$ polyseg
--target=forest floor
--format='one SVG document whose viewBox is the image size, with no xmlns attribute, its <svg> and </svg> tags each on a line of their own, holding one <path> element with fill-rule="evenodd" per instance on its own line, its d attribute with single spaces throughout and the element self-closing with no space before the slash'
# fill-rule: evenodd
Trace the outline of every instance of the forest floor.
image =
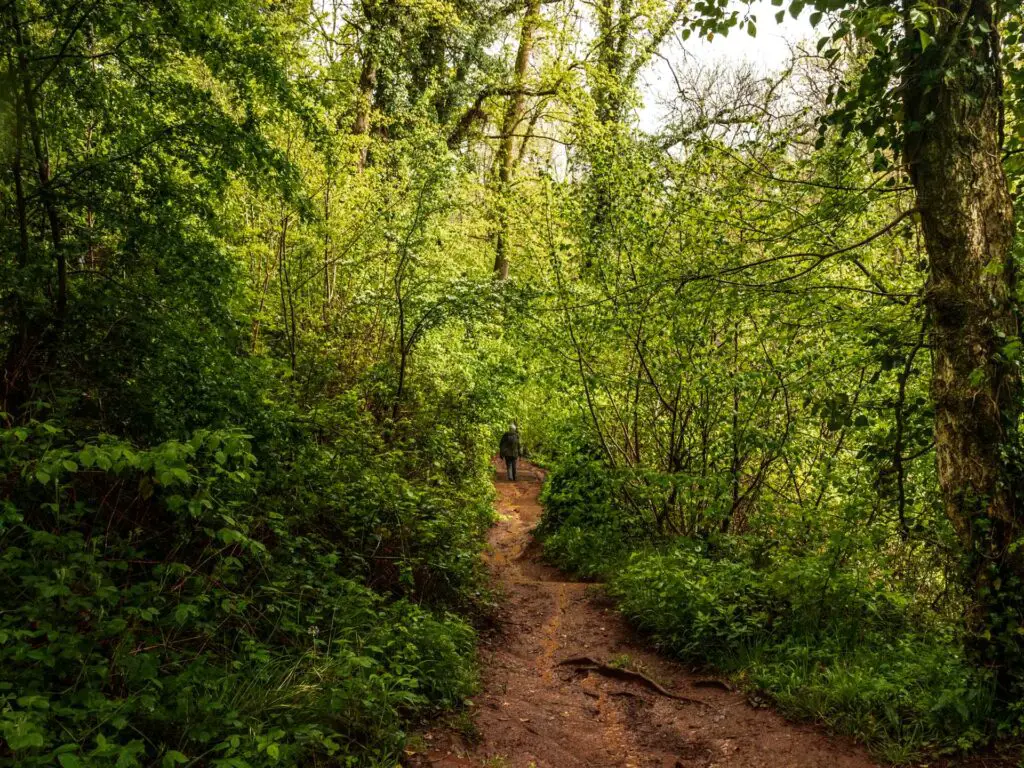
<svg viewBox="0 0 1024 768">
<path fill-rule="evenodd" d="M 505 481 L 503 467 L 496 484 L 499 521 L 491 531 L 486 558 L 502 601 L 499 626 L 485 637 L 481 648 L 482 690 L 475 696 L 468 716 L 420 733 L 407 751 L 408 765 L 435 768 L 486 766 L 493 768 L 596 768 L 600 766 L 736 768 L 862 768 L 876 765 L 863 750 L 845 739 L 828 736 L 813 726 L 791 723 L 723 683 L 692 672 L 656 654 L 626 623 L 596 585 L 574 581 L 541 561 L 539 544 L 530 536 L 542 513 L 538 498 L 543 477 L 541 470 L 524 463 L 516 483 Z M 563 662 L 588 656 L 588 661 Z"/>
</svg>

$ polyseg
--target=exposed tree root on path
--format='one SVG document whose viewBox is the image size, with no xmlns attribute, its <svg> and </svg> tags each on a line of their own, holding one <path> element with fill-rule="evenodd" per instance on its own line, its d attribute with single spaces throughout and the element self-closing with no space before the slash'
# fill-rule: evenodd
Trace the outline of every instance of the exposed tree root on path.
<svg viewBox="0 0 1024 768">
<path fill-rule="evenodd" d="M 517 768 L 594 768 L 618 766 L 641 768 L 867 768 L 876 765 L 863 750 L 844 739 L 831 737 L 812 726 L 788 722 L 771 711 L 750 706 L 744 694 L 730 690 L 724 683 L 693 675 L 679 665 L 657 655 L 625 622 L 596 586 L 577 582 L 544 563 L 530 533 L 540 518 L 541 471 L 524 464 L 518 482 L 506 482 L 502 471 L 496 484 L 500 520 L 491 533 L 486 557 L 502 599 L 500 628 L 484 638 L 481 649 L 483 686 L 466 713 L 423 732 L 411 741 L 406 762 L 411 766 Z"/>
<path fill-rule="evenodd" d="M 660 695 L 680 701 L 704 706 L 708 706 L 704 701 L 672 693 L 658 683 L 642 673 L 610 665 L 588 656 L 580 656 L 559 661 L 558 666 L 572 666 L 589 671 L 595 671 L 601 674 L 618 679 L 639 682 Z"/>
</svg>

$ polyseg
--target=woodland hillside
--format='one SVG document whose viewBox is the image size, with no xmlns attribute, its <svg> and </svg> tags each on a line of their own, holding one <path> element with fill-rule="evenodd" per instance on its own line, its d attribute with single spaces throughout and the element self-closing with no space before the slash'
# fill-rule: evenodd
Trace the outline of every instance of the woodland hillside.
<svg viewBox="0 0 1024 768">
<path fill-rule="evenodd" d="M 726 0 L 0 0 L 0 766 L 394 766 L 417 725 L 461 708 L 477 686 L 476 638 L 503 610 L 478 557 L 494 519 L 491 457 L 508 422 L 517 422 L 528 457 L 548 471 L 538 535 L 551 564 L 604 583 L 624 614 L 668 655 L 727 675 L 789 716 L 818 722 L 896 763 L 959 756 L 1024 741 L 1024 447 L 1018 271 L 1024 254 L 1024 19 L 1018 0 L 772 0 L 771 12 Z M 805 19 L 814 31 L 776 71 L 715 62 L 686 53 L 696 40 L 765 34 L 777 15 Z M 639 118 L 655 68 L 671 83 L 656 125 Z"/>
</svg>

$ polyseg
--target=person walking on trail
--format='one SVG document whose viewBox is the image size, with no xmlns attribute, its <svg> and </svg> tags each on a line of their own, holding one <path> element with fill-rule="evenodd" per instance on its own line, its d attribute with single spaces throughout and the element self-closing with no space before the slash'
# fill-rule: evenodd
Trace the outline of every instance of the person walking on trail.
<svg viewBox="0 0 1024 768">
<path fill-rule="evenodd" d="M 505 461 L 507 473 L 507 479 L 510 481 L 515 481 L 517 476 L 517 462 L 521 453 L 520 439 L 514 422 L 502 436 L 499 445 L 499 452 L 501 457 Z"/>
</svg>

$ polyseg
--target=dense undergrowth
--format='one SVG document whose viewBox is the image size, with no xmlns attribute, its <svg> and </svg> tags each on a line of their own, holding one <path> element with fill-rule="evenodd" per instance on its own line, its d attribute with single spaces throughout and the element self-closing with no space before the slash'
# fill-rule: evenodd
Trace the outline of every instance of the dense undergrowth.
<svg viewBox="0 0 1024 768">
<path fill-rule="evenodd" d="M 827 539 L 798 557 L 762 532 L 706 539 L 645 536 L 646 524 L 621 501 L 622 474 L 607 470 L 600 460 L 571 455 L 556 464 L 543 493 L 545 510 L 540 529 L 546 555 L 558 566 L 605 583 L 624 615 L 664 650 L 687 662 L 723 671 L 747 689 L 758 692 L 790 716 L 821 721 L 836 732 L 856 737 L 885 759 L 904 763 L 928 754 L 966 751 L 1008 729 L 1015 714 L 996 707 L 990 677 L 967 662 L 955 615 L 944 617 L 912 594 L 892 588 L 898 582 L 855 529 Z"/>
<path fill-rule="evenodd" d="M 346 129 L 373 99 L 359 90 L 359 62 L 333 49 L 370 51 L 348 19 L 355 6 L 241 0 L 171 3 L 100 0 L 83 7 L 55 0 L 16 0 L 2 12 L 0 210 L 0 766 L 93 767 L 395 766 L 411 723 L 462 703 L 475 684 L 474 623 L 490 606 L 477 557 L 492 514 L 488 462 L 495 424 L 506 420 L 503 396 L 492 383 L 510 356 L 489 340 L 507 295 L 490 280 L 491 254 L 466 246 L 475 225 L 452 217 L 474 187 L 445 143 L 446 121 L 419 116 L 417 94 L 392 105 L 405 116 L 373 140 Z M 419 64 L 395 54 L 379 67 L 383 85 Z M 481 58 L 487 35 L 446 39 Z M 412 40 L 434 28 L 418 17 L 402 32 Z M 489 30 L 490 16 L 470 13 L 470 21 Z"/>
<path fill-rule="evenodd" d="M 422 456 L 409 446 L 388 446 L 351 403 L 338 409 L 344 428 L 329 444 L 318 443 L 301 433 L 257 458 L 250 436 L 235 430 L 196 430 L 190 437 L 143 448 L 110 436 L 79 437 L 48 420 L 0 430 L 0 475 L 3 479 L 1 580 L 8 585 L 0 597 L 0 664 L 4 668 L 0 730 L 9 751 L 0 761 L 25 766 L 150 765 L 391 764 L 409 719 L 461 703 L 474 685 L 472 628 L 452 611 L 470 611 L 482 601 L 475 554 L 491 511 L 485 466 L 435 466 L 435 475 L 453 474 L 454 483 L 409 470 Z M 452 444 L 440 456 L 459 455 Z"/>
</svg>

